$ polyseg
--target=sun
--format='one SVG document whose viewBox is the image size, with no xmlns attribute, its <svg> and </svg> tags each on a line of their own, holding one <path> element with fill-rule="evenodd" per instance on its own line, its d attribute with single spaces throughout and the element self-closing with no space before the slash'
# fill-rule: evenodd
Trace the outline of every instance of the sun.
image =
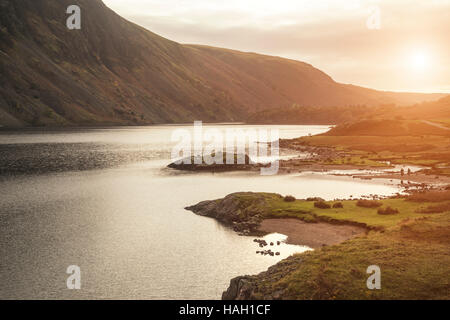
<svg viewBox="0 0 450 320">
<path fill-rule="evenodd" d="M 410 68 L 414 71 L 426 71 L 430 66 L 431 61 L 429 56 L 426 52 L 418 51 L 412 54 L 410 58 L 409 63 Z"/>
</svg>

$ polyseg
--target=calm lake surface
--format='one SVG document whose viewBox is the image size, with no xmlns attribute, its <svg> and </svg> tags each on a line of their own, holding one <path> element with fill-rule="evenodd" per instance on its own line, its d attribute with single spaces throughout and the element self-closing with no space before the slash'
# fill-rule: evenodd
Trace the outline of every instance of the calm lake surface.
<svg viewBox="0 0 450 320">
<path fill-rule="evenodd" d="M 261 176 L 257 173 L 181 173 L 165 168 L 170 161 L 172 131 L 183 126 L 156 126 L 40 131 L 0 132 L 0 298 L 127 299 L 219 299 L 232 278 L 239 275 L 258 273 L 293 253 L 305 251 L 310 248 L 283 244 L 277 249 L 282 255 L 273 257 L 256 255 L 255 251 L 259 249 L 251 237 L 242 237 L 212 219 L 197 216 L 183 208 L 204 200 L 219 198 L 233 192 L 248 191 L 262 191 L 293 195 L 299 198 L 318 196 L 328 199 L 374 194 L 389 195 L 398 192 L 397 186 L 377 181 L 356 181 L 350 178 L 310 173 L 270 176 Z M 279 129 L 281 138 L 291 138 L 328 131 L 328 126 L 264 126 Z M 81 267 L 81 290 L 68 290 L 66 286 L 66 269 L 70 264 Z M 223 131 L 233 125 L 210 125 Z M 270 239 L 282 239 L 283 235 L 269 235 Z M 242 125 L 244 129 L 258 127 Z"/>
</svg>

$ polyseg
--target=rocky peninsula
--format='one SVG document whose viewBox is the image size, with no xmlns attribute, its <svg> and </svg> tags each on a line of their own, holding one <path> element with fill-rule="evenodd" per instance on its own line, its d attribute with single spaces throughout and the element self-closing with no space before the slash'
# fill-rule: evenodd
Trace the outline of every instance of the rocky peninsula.
<svg viewBox="0 0 450 320">
<path fill-rule="evenodd" d="M 448 253 L 450 222 L 450 191 L 442 191 L 426 191 L 407 196 L 373 200 L 344 200 L 326 201 L 316 198 L 298 200 L 290 196 L 284 197 L 278 194 L 258 193 L 235 193 L 218 200 L 206 201 L 187 208 L 197 214 L 217 219 L 243 235 L 259 234 L 273 232 L 285 233 L 293 243 L 306 244 L 308 240 L 315 250 L 291 256 L 257 275 L 243 276 L 232 279 L 229 287 L 221 297 L 226 300 L 269 299 L 449 299 L 448 265 L 450 261 Z M 384 285 L 383 290 L 371 291 L 366 288 L 367 267 L 374 264 L 382 266 Z M 417 279 L 417 272 L 421 272 L 425 275 Z M 341 229 L 350 227 L 350 233 Z M 415 282 L 414 290 L 409 284 Z"/>
</svg>

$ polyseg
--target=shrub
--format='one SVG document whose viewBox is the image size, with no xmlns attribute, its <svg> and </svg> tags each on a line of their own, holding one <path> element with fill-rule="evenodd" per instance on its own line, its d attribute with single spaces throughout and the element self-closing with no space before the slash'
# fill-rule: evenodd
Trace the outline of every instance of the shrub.
<svg viewBox="0 0 450 320">
<path fill-rule="evenodd" d="M 318 201 L 314 203 L 314 207 L 322 209 L 330 209 L 331 207 L 330 205 L 323 201 Z"/>
<path fill-rule="evenodd" d="M 409 201 L 418 202 L 440 202 L 448 200 L 450 200 L 450 190 L 445 190 L 447 191 L 432 191 L 415 193 L 409 196 L 408 196 L 407 200 Z"/>
<path fill-rule="evenodd" d="M 324 202 L 325 200 L 319 197 L 310 197 L 305 200 L 307 201 L 320 201 Z"/>
<path fill-rule="evenodd" d="M 382 209 L 384 208 L 379 208 L 378 210 L 378 214 L 383 215 L 394 215 L 399 213 L 398 209 L 396 209 L 389 207 L 385 207 L 387 208 Z"/>
<path fill-rule="evenodd" d="M 340 202 L 336 202 L 338 203 L 333 204 L 333 208 L 343 208 L 343 204 Z"/>
<path fill-rule="evenodd" d="M 284 201 L 287 202 L 293 202 L 297 199 L 296 198 L 290 195 L 289 195 L 285 197 L 284 196 Z"/>
<path fill-rule="evenodd" d="M 382 203 L 378 201 L 374 200 L 368 200 L 364 199 L 362 200 L 358 200 L 357 202 L 357 206 L 367 208 L 377 208 L 382 206 Z"/>
<path fill-rule="evenodd" d="M 431 205 L 423 209 L 418 210 L 417 212 L 422 213 L 442 213 L 446 211 L 450 211 L 450 203 L 445 203 L 447 204 Z"/>
</svg>

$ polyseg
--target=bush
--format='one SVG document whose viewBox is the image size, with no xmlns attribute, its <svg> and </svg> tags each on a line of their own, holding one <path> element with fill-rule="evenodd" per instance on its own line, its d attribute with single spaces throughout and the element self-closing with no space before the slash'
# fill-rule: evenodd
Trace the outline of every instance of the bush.
<svg viewBox="0 0 450 320">
<path fill-rule="evenodd" d="M 343 204 L 340 202 L 338 202 L 334 204 L 333 207 L 334 208 L 343 208 Z"/>
<path fill-rule="evenodd" d="M 314 207 L 322 209 L 330 209 L 331 207 L 330 205 L 323 201 L 318 201 L 314 203 Z"/>
<path fill-rule="evenodd" d="M 450 200 L 450 190 L 445 190 L 447 191 L 432 191 L 415 193 L 411 195 L 407 198 L 408 201 L 419 202 L 440 202 L 448 200 Z"/>
<path fill-rule="evenodd" d="M 290 195 L 289 195 L 285 197 L 284 196 L 284 201 L 287 202 L 293 202 L 297 199 L 296 198 Z"/>
<path fill-rule="evenodd" d="M 319 197 L 310 197 L 305 200 L 307 201 L 319 201 L 324 202 L 325 200 Z"/>
<path fill-rule="evenodd" d="M 382 206 L 382 203 L 378 201 L 374 200 L 358 200 L 357 205 L 357 206 L 367 208 L 377 208 Z"/>
<path fill-rule="evenodd" d="M 445 203 L 447 204 L 432 205 L 420 210 L 417 211 L 420 213 L 442 213 L 446 211 L 450 211 L 450 203 Z"/>
<path fill-rule="evenodd" d="M 383 215 L 394 215 L 399 213 L 398 209 L 395 209 L 390 207 L 386 207 L 386 208 L 383 209 L 383 208 L 378 209 L 378 214 Z"/>
</svg>

